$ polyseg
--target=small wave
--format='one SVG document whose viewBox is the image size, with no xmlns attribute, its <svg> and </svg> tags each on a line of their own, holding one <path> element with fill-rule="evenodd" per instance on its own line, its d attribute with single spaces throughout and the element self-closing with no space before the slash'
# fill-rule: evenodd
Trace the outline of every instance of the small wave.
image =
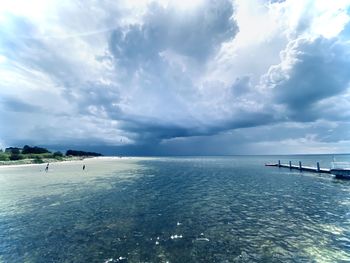
<svg viewBox="0 0 350 263">
<path fill-rule="evenodd" d="M 195 241 L 202 241 L 209 242 L 210 240 L 209 239 L 204 237 L 199 237 L 201 238 L 196 238 Z"/>
</svg>

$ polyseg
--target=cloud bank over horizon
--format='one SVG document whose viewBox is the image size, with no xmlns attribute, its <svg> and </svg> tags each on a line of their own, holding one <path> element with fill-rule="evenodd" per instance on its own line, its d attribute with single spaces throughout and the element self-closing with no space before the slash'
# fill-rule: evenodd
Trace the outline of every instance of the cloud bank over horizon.
<svg viewBox="0 0 350 263">
<path fill-rule="evenodd" d="M 227 0 L 211 1 L 207 0 L 181 1 L 142 0 L 124 1 L 50 1 L 36 0 L 32 2 L 17 0 L 6 2 L 0 9 L 0 148 L 13 145 L 34 144 L 55 147 L 72 146 L 89 149 L 94 148 L 110 153 L 151 155 L 184 154 L 188 155 L 205 154 L 341 153 L 350 151 L 350 142 L 350 0 L 322 1 L 311 0 L 305 1 Z"/>
</svg>

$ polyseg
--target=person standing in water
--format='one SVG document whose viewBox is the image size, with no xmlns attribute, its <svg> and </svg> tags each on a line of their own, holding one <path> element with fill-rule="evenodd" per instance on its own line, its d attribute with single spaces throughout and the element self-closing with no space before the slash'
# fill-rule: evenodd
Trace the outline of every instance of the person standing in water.
<svg viewBox="0 0 350 263">
<path fill-rule="evenodd" d="M 45 170 L 47 173 L 49 168 L 49 163 L 47 163 Z"/>
<path fill-rule="evenodd" d="M 83 170 L 85 170 L 85 163 L 83 166 Z"/>
</svg>

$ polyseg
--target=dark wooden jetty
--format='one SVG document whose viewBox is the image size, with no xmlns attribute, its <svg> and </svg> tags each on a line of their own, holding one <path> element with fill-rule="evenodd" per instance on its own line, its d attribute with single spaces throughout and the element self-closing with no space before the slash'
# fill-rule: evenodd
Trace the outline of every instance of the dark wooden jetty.
<svg viewBox="0 0 350 263">
<path fill-rule="evenodd" d="M 289 164 L 281 164 L 280 160 L 279 159 L 278 163 L 270 164 L 265 164 L 265 166 L 277 167 L 282 168 L 288 168 L 291 170 L 295 170 L 311 172 L 318 173 L 324 173 L 331 174 L 330 169 L 322 168 L 320 168 L 320 166 L 319 162 L 317 162 L 316 167 L 303 166 L 301 162 L 299 161 L 298 165 L 293 165 L 291 161 L 289 161 Z"/>
</svg>

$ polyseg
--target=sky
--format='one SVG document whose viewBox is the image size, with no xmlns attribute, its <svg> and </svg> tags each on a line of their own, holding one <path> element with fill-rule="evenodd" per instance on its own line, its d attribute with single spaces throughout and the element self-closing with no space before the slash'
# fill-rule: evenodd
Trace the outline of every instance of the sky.
<svg viewBox="0 0 350 263">
<path fill-rule="evenodd" d="M 0 148 L 29 144 L 64 150 L 68 148 L 94 150 L 107 154 L 144 155 L 201 155 L 349 153 L 350 146 L 350 0 L 303 0 L 215 0 L 153 0 L 2 0 L 0 7 Z"/>
</svg>

